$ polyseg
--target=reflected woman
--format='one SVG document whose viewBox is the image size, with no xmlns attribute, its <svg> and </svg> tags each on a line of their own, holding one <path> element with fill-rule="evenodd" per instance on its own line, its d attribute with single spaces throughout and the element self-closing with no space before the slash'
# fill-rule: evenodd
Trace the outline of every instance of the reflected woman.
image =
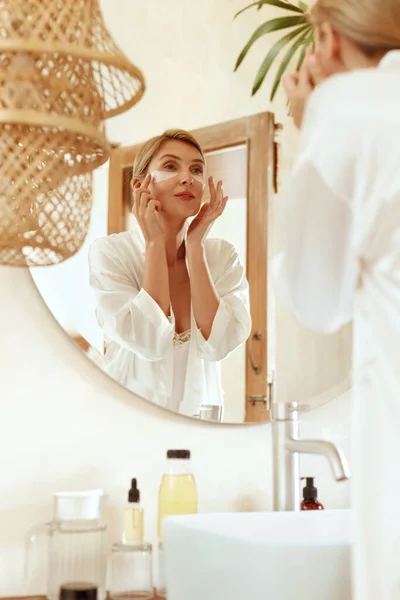
<svg viewBox="0 0 400 600">
<path fill-rule="evenodd" d="M 243 266 L 234 247 L 227 240 L 207 238 L 211 225 L 223 212 L 227 201 L 220 181 L 215 185 L 212 177 L 208 178 L 210 201 L 202 205 L 205 183 L 205 161 L 201 147 L 192 135 L 182 130 L 169 130 L 143 144 L 135 160 L 132 179 L 133 211 L 138 224 L 133 230 L 111 235 L 94 241 L 89 252 L 90 282 L 96 297 L 97 317 L 104 334 L 106 371 L 115 379 L 134 392 L 158 404 L 187 415 L 198 415 L 202 404 L 223 405 L 223 391 L 221 383 L 221 361 L 247 340 L 250 332 L 249 288 Z"/>
</svg>

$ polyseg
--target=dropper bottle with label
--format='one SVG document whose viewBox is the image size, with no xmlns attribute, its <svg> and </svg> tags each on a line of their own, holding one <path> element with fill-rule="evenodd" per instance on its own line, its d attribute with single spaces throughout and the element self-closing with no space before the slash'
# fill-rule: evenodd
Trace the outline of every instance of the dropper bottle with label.
<svg viewBox="0 0 400 600">
<path fill-rule="evenodd" d="M 131 487 L 128 493 L 128 506 L 125 507 L 123 513 L 123 531 L 122 540 L 124 544 L 135 543 L 142 543 L 143 539 L 144 527 L 143 522 L 144 516 L 144 512 L 140 505 L 140 492 L 137 486 L 137 479 L 135 478 L 131 480 Z"/>
<path fill-rule="evenodd" d="M 137 486 L 137 479 L 133 478 L 131 482 L 131 487 L 128 493 L 128 504 L 123 510 L 123 524 L 122 541 L 113 545 L 110 560 L 110 599 L 115 600 L 136 600 L 150 600 L 153 596 L 152 563 L 152 545 L 144 541 L 144 512 L 140 504 L 140 492 Z"/>
<path fill-rule="evenodd" d="M 314 477 L 302 477 L 301 480 L 306 480 L 306 485 L 303 489 L 303 499 L 301 503 L 301 511 L 310 510 L 324 510 L 324 506 L 319 502 L 318 497 L 318 491 L 314 484 Z"/>
</svg>

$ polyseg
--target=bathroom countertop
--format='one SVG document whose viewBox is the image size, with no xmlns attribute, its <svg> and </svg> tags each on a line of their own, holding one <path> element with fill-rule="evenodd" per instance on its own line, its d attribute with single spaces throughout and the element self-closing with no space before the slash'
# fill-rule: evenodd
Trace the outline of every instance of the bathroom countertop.
<svg viewBox="0 0 400 600">
<path fill-rule="evenodd" d="M 12 597 L 0 597 L 0 600 L 46 600 L 46 596 L 24 596 L 26 597 L 19 596 L 17 596 Z M 153 598 L 153 600 L 164 600 L 155 594 Z"/>
</svg>

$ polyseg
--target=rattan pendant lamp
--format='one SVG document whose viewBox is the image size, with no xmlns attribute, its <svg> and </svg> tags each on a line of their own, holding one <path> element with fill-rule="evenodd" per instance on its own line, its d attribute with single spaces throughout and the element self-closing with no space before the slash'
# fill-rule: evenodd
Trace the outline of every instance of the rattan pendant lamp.
<svg viewBox="0 0 400 600">
<path fill-rule="evenodd" d="M 103 120 L 128 110 L 139 101 L 144 92 L 144 77 L 117 47 L 107 30 L 97 0 L 2 0 L 0 19 L 0 264 L 19 266 L 53 265 L 67 259 L 79 250 L 87 234 L 92 200 L 92 171 L 109 159 L 110 146 L 105 136 Z"/>
</svg>

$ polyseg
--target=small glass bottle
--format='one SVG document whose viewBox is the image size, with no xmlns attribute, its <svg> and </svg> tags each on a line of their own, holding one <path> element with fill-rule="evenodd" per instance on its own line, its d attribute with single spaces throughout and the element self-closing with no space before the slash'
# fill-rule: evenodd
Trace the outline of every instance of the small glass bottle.
<svg viewBox="0 0 400 600">
<path fill-rule="evenodd" d="M 318 491 L 316 487 L 314 487 L 314 477 L 304 477 L 300 480 L 306 480 L 306 485 L 303 489 L 303 499 L 301 503 L 301 511 L 310 510 L 324 510 L 324 506 L 318 501 Z"/>
<path fill-rule="evenodd" d="M 131 479 L 131 487 L 128 493 L 128 504 L 123 511 L 123 531 L 122 540 L 124 544 L 133 543 L 142 543 L 144 535 L 144 512 L 140 505 L 140 491 L 137 487 L 137 479 Z"/>
<path fill-rule="evenodd" d="M 159 491 L 158 516 L 158 536 L 159 542 L 163 541 L 162 529 L 164 518 L 171 515 L 197 514 L 198 508 L 197 490 L 194 477 L 191 471 L 191 464 L 190 462 L 191 454 L 189 450 L 167 450 L 167 462 L 166 469 L 162 478 Z"/>
<path fill-rule="evenodd" d="M 110 599 L 139 600 L 151 600 L 154 594 L 152 574 L 152 545 L 143 541 L 144 533 L 143 521 L 144 517 L 144 512 L 140 505 L 140 492 L 137 486 L 137 480 L 132 478 L 131 487 L 128 494 L 128 503 L 123 512 L 123 527 L 122 542 L 115 543 L 112 547 L 110 562 Z"/>
</svg>

